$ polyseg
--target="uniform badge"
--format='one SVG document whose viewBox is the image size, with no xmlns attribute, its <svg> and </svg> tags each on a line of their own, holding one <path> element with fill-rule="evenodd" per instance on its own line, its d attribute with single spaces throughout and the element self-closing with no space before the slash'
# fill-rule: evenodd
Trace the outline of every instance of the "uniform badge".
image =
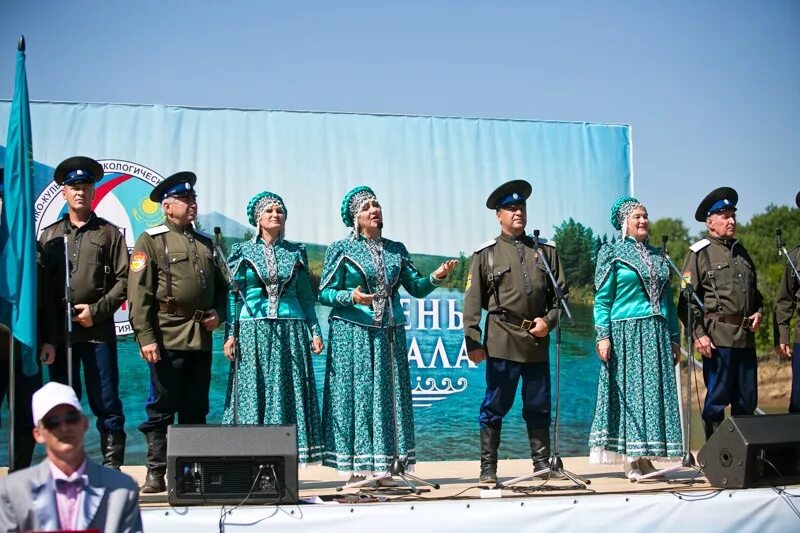
<svg viewBox="0 0 800 533">
<path fill-rule="evenodd" d="M 139 272 L 143 270 L 146 266 L 148 258 L 144 252 L 134 252 L 131 258 L 130 265 L 130 269 L 134 272 Z"/>
<path fill-rule="evenodd" d="M 684 271 L 681 281 L 681 288 L 683 289 L 688 285 L 692 283 L 692 276 L 690 271 L 686 271 L 685 273 Z"/>
<path fill-rule="evenodd" d="M 471 273 L 469 273 L 467 278 L 465 287 L 465 291 L 466 293 L 469 289 L 471 285 Z"/>
</svg>

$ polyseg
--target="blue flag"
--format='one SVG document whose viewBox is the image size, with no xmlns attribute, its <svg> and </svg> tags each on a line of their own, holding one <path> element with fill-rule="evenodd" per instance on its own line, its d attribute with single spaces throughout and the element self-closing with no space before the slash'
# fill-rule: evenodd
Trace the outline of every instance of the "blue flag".
<svg viewBox="0 0 800 533">
<path fill-rule="evenodd" d="M 24 46 L 20 46 L 21 50 L 17 52 L 15 87 L 10 113 L 4 165 L 4 197 L 0 222 L 0 321 L 10 327 L 13 335 L 22 344 L 22 369 L 27 376 L 37 372 L 37 246 L 34 214 L 32 141 L 29 102 L 26 75 Z"/>
</svg>

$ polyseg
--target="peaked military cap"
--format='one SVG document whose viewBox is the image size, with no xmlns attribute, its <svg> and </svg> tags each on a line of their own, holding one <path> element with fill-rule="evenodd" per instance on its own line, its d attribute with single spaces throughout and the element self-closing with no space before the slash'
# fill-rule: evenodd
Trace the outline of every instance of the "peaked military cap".
<svg viewBox="0 0 800 533">
<path fill-rule="evenodd" d="M 486 202 L 487 208 L 496 210 L 509 205 L 524 203 L 530 196 L 532 191 L 532 187 L 530 183 L 524 180 L 512 180 L 501 185 L 490 194 Z"/>
<path fill-rule="evenodd" d="M 196 194 L 194 189 L 197 179 L 196 175 L 192 172 L 188 171 L 181 171 L 170 176 L 158 184 L 150 193 L 149 198 L 154 202 L 159 203 L 168 197 L 173 196 L 192 195 Z"/>
<path fill-rule="evenodd" d="M 70 185 L 80 183 L 89 183 L 93 184 L 102 179 L 104 174 L 104 170 L 99 162 L 91 158 L 82 156 L 75 156 L 62 161 L 57 167 L 54 173 L 54 180 L 59 185 Z"/>
<path fill-rule="evenodd" d="M 725 210 L 736 210 L 736 205 L 738 202 L 738 194 L 733 188 L 727 187 L 720 187 L 708 194 L 699 205 L 695 214 L 695 219 L 700 222 L 704 222 L 710 215 Z"/>
</svg>

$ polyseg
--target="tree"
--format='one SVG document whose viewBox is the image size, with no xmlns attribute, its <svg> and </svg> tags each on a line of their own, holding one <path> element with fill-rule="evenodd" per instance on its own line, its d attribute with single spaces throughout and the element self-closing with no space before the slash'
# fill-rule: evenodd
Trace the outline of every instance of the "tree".
<svg viewBox="0 0 800 533">
<path fill-rule="evenodd" d="M 593 286 L 597 250 L 592 230 L 571 218 L 556 226 L 553 239 L 557 245 L 562 268 L 569 286 L 579 287 Z"/>
<path fill-rule="evenodd" d="M 662 218 L 650 222 L 649 235 L 650 233 L 650 245 L 658 247 L 662 246 L 662 236 L 666 234 L 669 238 L 667 246 L 667 250 L 670 257 L 679 269 L 682 266 L 689 249 L 690 243 L 689 231 L 686 227 L 681 219 L 675 218 Z"/>
</svg>

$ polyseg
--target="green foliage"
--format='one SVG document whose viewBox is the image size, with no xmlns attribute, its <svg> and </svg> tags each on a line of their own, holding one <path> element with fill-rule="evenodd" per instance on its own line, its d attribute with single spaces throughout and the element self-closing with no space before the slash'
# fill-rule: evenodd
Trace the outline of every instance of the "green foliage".
<svg viewBox="0 0 800 533">
<path fill-rule="evenodd" d="M 567 281 L 570 287 L 581 287 L 593 284 L 597 247 L 591 228 L 589 228 L 571 218 L 556 226 L 553 239 L 557 245 L 559 258 Z"/>
<path fill-rule="evenodd" d="M 651 221 L 649 229 L 650 239 L 650 245 L 657 247 L 662 247 L 662 236 L 666 234 L 669 238 L 667 246 L 667 250 L 670 257 L 679 269 L 680 269 L 689 250 L 690 242 L 689 231 L 681 219 L 671 218 L 663 218 L 657 220 Z"/>
</svg>

